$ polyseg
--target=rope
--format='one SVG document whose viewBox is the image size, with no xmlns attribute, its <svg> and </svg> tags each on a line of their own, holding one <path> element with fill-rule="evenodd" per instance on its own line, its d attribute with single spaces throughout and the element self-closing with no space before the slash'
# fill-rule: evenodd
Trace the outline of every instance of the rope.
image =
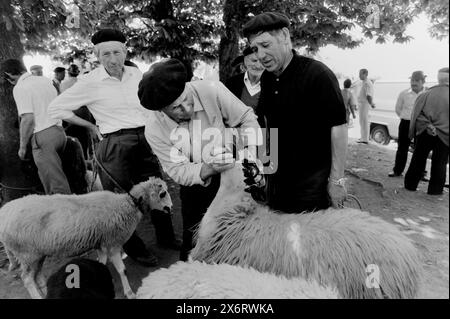
<svg viewBox="0 0 450 319">
<path fill-rule="evenodd" d="M 93 158 L 95 162 L 109 178 L 114 184 L 118 189 L 125 193 L 132 199 L 133 203 L 139 211 L 143 214 L 144 214 L 142 210 L 141 209 L 141 201 L 133 196 L 130 192 L 126 190 L 117 182 L 103 165 L 98 159 L 96 156 L 95 151 L 93 153 Z M 91 136 L 91 141 L 93 144 L 93 139 Z"/>
<path fill-rule="evenodd" d="M 347 194 L 347 198 L 343 203 L 338 206 L 341 208 L 345 208 L 346 206 L 345 207 L 345 202 L 347 202 L 349 198 L 350 199 L 354 201 L 355 201 L 361 211 L 362 209 L 362 205 L 360 201 L 356 196 L 351 194 Z"/>
</svg>

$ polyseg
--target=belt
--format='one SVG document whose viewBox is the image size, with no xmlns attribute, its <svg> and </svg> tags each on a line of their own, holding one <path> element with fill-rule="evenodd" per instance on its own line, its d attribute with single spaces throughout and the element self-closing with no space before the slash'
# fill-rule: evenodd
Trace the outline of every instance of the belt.
<svg viewBox="0 0 450 319">
<path fill-rule="evenodd" d="M 109 133 L 103 134 L 102 133 L 102 137 L 105 138 L 113 136 L 128 134 L 144 132 L 145 128 L 146 127 L 142 126 L 141 127 L 125 129 L 123 129 Z"/>
</svg>

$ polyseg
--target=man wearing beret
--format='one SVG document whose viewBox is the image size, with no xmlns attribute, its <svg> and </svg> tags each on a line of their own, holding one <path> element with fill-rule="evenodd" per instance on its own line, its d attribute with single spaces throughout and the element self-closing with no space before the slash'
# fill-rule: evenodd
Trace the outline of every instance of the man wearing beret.
<svg viewBox="0 0 450 319">
<path fill-rule="evenodd" d="M 344 171 L 347 143 L 346 110 L 337 79 L 331 70 L 322 63 L 297 54 L 292 48 L 288 18 L 282 14 L 269 12 L 257 15 L 247 22 L 243 29 L 244 34 L 253 50 L 265 69 L 261 79 L 261 96 L 256 112 L 263 127 L 278 128 L 278 168 L 275 173 L 267 176 L 269 193 L 267 195 L 269 207 L 288 213 L 302 213 L 327 208 L 331 205 L 337 206 L 347 197 L 344 182 Z"/>
<path fill-rule="evenodd" d="M 258 103 L 261 88 L 260 85 L 260 78 L 264 69 L 251 48 L 250 47 L 246 47 L 243 52 L 242 56 L 245 72 L 236 75 L 227 80 L 225 84 L 230 91 L 239 98 L 247 105 L 255 109 Z"/>
<path fill-rule="evenodd" d="M 112 29 L 103 29 L 93 35 L 94 52 L 101 63 L 99 67 L 77 81 L 72 87 L 65 91 L 53 101 L 49 107 L 49 113 L 52 117 L 89 128 L 92 134 L 101 140 L 96 150 L 96 156 L 103 167 L 99 171 L 103 189 L 114 191 L 130 190 L 132 186 L 153 176 L 161 177 L 160 164 L 144 137 L 144 125 L 147 111 L 140 105 L 137 93 L 139 82 L 142 78 L 142 73 L 135 67 L 124 66 L 127 50 L 125 44 L 126 38 L 120 31 Z M 175 239 L 170 215 L 162 212 L 152 211 L 152 221 L 154 225 L 158 243 L 167 247 L 179 249 L 180 244 Z M 133 259 L 145 265 L 152 266 L 157 264 L 157 258 L 148 252 L 142 240 L 134 233 L 129 241 L 124 245 L 125 252 Z M 88 107 L 98 126 L 77 116 L 74 111 L 84 105 Z M 119 184 L 120 188 L 116 186 L 115 182 Z"/>
<path fill-rule="evenodd" d="M 146 124 L 145 136 L 161 163 L 163 168 L 173 180 L 180 184 L 180 196 L 182 204 L 183 228 L 183 246 L 180 256 L 181 260 L 186 261 L 189 253 L 193 246 L 193 232 L 215 196 L 219 186 L 220 173 L 234 166 L 233 156 L 226 147 L 227 142 L 221 139 L 225 136 L 226 127 L 231 128 L 240 127 L 240 137 L 244 140 L 243 147 L 248 147 L 254 156 L 255 154 L 258 136 L 253 140 L 244 134 L 252 131 L 260 136 L 260 131 L 256 116 L 251 108 L 246 106 L 220 82 L 203 80 L 187 82 L 186 70 L 183 64 L 175 59 L 168 59 L 153 65 L 143 78 L 139 86 L 139 97 L 142 105 L 146 108 L 153 111 L 149 116 Z"/>
<path fill-rule="evenodd" d="M 405 188 L 412 191 L 416 191 L 419 181 L 421 180 L 429 153 L 432 151 L 431 166 L 431 172 L 427 192 L 430 195 L 442 195 L 446 179 L 446 168 L 449 157 L 449 67 L 439 69 L 438 76 L 438 85 L 432 87 L 417 97 L 412 114 L 408 137 L 416 139 L 416 144 L 409 168 L 405 176 L 404 183 Z"/>
</svg>

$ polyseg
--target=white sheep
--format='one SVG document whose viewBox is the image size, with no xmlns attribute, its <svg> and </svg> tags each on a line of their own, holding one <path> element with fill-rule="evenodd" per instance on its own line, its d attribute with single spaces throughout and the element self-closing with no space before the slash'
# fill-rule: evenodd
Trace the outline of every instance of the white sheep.
<svg viewBox="0 0 450 319">
<path fill-rule="evenodd" d="M 236 165 L 234 168 L 222 173 L 220 189 L 202 220 L 197 233 L 197 243 L 189 258 L 210 263 L 225 263 L 236 265 L 250 266 L 259 271 L 283 275 L 288 278 L 301 277 L 309 280 L 314 279 L 323 285 L 337 287 L 341 298 L 412 298 L 417 294 L 421 267 L 417 250 L 409 239 L 393 225 L 368 213 L 353 209 L 329 209 L 307 214 L 284 214 L 274 211 L 254 201 L 248 193 L 244 192 L 245 184 L 241 165 Z M 380 290 L 376 288 L 379 283 Z"/>
<path fill-rule="evenodd" d="M 130 299 L 134 296 L 124 272 L 125 268 L 121 258 L 121 247 L 131 236 L 142 217 L 142 213 L 149 213 L 152 209 L 163 210 L 170 210 L 172 206 L 172 201 L 165 182 L 159 178 L 151 177 L 148 181 L 135 185 L 129 193 L 140 202 L 140 210 L 138 210 L 131 197 L 126 194 L 118 194 L 108 191 L 93 192 L 81 195 L 30 195 L 7 203 L 0 210 L 0 242 L 4 245 L 10 264 L 9 270 L 14 269 L 17 264 L 15 258 L 19 261 L 22 271 L 22 279 L 32 298 L 42 298 L 44 294 L 40 287 L 45 287 L 45 280 L 40 272 L 45 258 L 50 256 L 63 257 L 77 256 L 96 248 L 99 255 L 99 261 L 105 264 L 108 258 L 114 265 L 120 276 L 125 295 Z"/>
<path fill-rule="evenodd" d="M 233 266 L 226 264 L 208 264 L 201 262 L 195 261 L 191 262 L 178 262 L 165 269 L 156 270 L 143 279 L 142 285 L 137 292 L 137 299 L 337 299 L 337 292 L 330 288 L 321 287 L 316 281 L 309 282 L 300 278 L 287 279 L 283 276 L 278 276 L 267 273 L 262 273 L 248 267 Z"/>
</svg>

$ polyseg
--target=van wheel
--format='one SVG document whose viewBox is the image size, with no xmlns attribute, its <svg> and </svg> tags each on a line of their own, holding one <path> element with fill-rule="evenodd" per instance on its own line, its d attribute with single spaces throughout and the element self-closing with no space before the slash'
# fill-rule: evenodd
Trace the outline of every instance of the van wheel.
<svg viewBox="0 0 450 319">
<path fill-rule="evenodd" d="M 378 125 L 374 127 L 373 128 L 370 133 L 370 136 L 372 140 L 379 144 L 386 145 L 388 145 L 390 141 L 390 136 L 386 127 L 382 125 Z"/>
</svg>

